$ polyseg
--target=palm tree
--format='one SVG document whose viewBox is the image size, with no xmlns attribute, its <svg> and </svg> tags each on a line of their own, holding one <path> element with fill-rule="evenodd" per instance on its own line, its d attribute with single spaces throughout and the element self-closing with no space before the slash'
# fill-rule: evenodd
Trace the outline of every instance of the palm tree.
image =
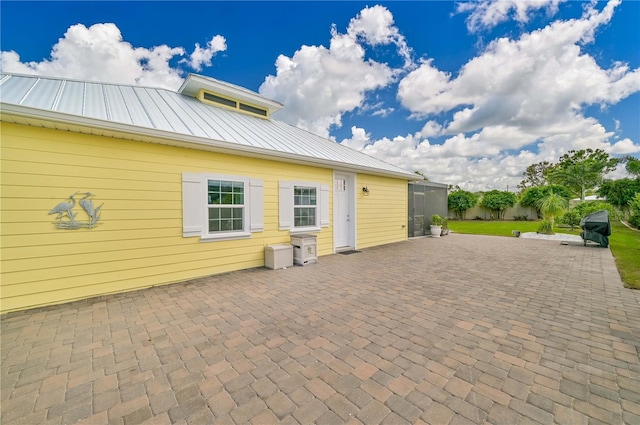
<svg viewBox="0 0 640 425">
<path fill-rule="evenodd" d="M 540 199 L 536 202 L 536 206 L 540 211 L 544 220 L 548 222 L 548 225 L 543 222 L 540 227 L 543 233 L 553 234 L 553 232 L 555 217 L 563 214 L 567 211 L 569 204 L 567 199 L 560 195 L 553 192 L 552 188 L 548 195 Z"/>
<path fill-rule="evenodd" d="M 602 180 L 602 173 L 585 161 L 569 165 L 565 167 L 551 172 L 550 177 L 551 181 L 564 185 L 570 189 L 576 194 L 580 196 L 581 202 L 585 202 L 586 190 L 597 186 Z"/>
</svg>

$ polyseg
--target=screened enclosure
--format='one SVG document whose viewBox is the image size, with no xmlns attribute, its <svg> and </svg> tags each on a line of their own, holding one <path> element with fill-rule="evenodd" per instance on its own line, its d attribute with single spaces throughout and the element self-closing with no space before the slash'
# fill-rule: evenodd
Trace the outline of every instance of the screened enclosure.
<svg viewBox="0 0 640 425">
<path fill-rule="evenodd" d="M 448 211 L 447 197 L 448 195 L 447 185 L 445 184 L 422 181 L 410 182 L 408 186 L 409 193 L 408 200 L 408 237 L 414 237 L 423 236 L 429 233 L 429 227 L 431 224 L 431 216 L 437 214 L 443 217 L 447 217 Z"/>
</svg>

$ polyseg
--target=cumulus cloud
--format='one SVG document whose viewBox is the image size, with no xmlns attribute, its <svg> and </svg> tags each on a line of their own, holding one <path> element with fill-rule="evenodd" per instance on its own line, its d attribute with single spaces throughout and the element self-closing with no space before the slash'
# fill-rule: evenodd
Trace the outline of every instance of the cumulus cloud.
<svg viewBox="0 0 640 425">
<path fill-rule="evenodd" d="M 278 118 L 322 136 L 329 137 L 329 132 L 332 127 L 341 127 L 344 113 L 363 106 L 368 92 L 387 86 L 394 79 L 398 72 L 387 65 L 365 57 L 365 46 L 396 45 L 399 54 L 405 59 L 405 66 L 410 67 L 410 50 L 394 25 L 393 16 L 385 7 L 376 6 L 363 9 L 356 17 L 351 20 L 345 34 L 340 33 L 334 26 L 331 31 L 331 39 L 328 48 L 321 46 L 303 46 L 295 52 L 291 58 L 281 54 L 276 61 L 276 74 L 267 77 L 259 90 L 262 95 L 282 102 L 285 106 L 278 114 Z"/>
<path fill-rule="evenodd" d="M 507 124 L 531 131 L 532 127 L 540 127 L 541 136 L 544 128 L 574 119 L 584 105 L 616 103 L 640 89 L 640 69 L 630 70 L 625 63 L 616 63 L 609 69 L 602 69 L 593 58 L 581 51 L 580 44 L 591 40 L 595 28 L 610 21 L 614 6 L 620 1 L 613 1 L 599 14 L 590 9 L 583 19 L 556 22 L 540 30 L 525 34 L 517 40 L 501 38 L 491 42 L 485 51 L 465 64 L 456 77 L 435 69 L 430 61 L 425 61 L 400 82 L 398 95 L 403 105 L 415 115 L 428 115 L 462 107 L 466 108 L 457 112 L 445 131 L 449 134 L 474 131 L 488 126 Z"/>
<path fill-rule="evenodd" d="M 420 134 L 411 134 L 376 140 L 372 140 L 363 128 L 352 127 L 352 136 L 340 142 L 345 145 L 409 170 L 421 171 L 432 181 L 454 185 L 459 185 L 466 190 L 477 191 L 497 188 L 501 190 L 514 190 L 521 179 L 522 172 L 530 164 L 546 160 L 555 161 L 559 155 L 555 153 L 545 152 L 536 153 L 526 150 L 511 154 L 502 153 L 498 148 L 487 150 L 482 141 L 482 136 L 477 135 L 468 139 L 463 135 L 456 135 L 439 144 L 432 144 Z"/>
<path fill-rule="evenodd" d="M 584 115 L 585 107 L 592 105 L 604 106 L 614 104 L 640 90 L 640 69 L 631 70 L 626 63 L 616 62 L 608 69 L 600 68 L 595 59 L 582 51 L 581 46 L 592 41 L 597 28 L 608 23 L 619 0 L 612 0 L 599 12 L 589 5 L 581 19 L 554 22 L 542 29 L 524 34 L 518 39 L 500 38 L 490 43 L 481 54 L 467 62 L 455 76 L 435 68 L 431 60 L 423 60 L 418 68 L 407 74 L 399 83 L 398 97 L 404 107 L 410 110 L 414 118 L 430 118 L 450 111 L 452 118 L 444 123 L 432 118 L 418 134 L 393 139 L 413 153 L 396 156 L 390 146 L 390 139 L 362 142 L 362 134 L 358 139 L 363 151 L 382 158 L 408 169 L 421 171 L 434 180 L 457 184 L 456 177 L 473 175 L 476 179 L 469 187 L 481 187 L 483 182 L 490 183 L 490 177 L 482 174 L 490 169 L 495 176 L 509 170 L 521 169 L 510 178 L 499 177 L 514 188 L 519 181 L 522 170 L 532 163 L 545 160 L 553 161 L 571 149 L 602 148 L 613 154 L 640 153 L 640 146 L 627 139 L 614 143 L 608 142 L 616 133 L 607 130 L 595 119 Z M 436 136 L 449 136 L 444 142 L 430 145 L 427 138 Z M 510 1 L 499 7 L 510 8 Z M 455 165 L 463 167 L 457 171 L 452 169 Z M 488 2 L 487 7 L 499 6 Z"/>
<path fill-rule="evenodd" d="M 628 138 L 619 141 L 612 144 L 610 149 L 610 153 L 620 155 L 635 154 L 640 153 L 640 144 L 636 144 Z"/>
<path fill-rule="evenodd" d="M 195 49 L 188 58 L 190 60 L 184 59 L 180 62 L 187 63 L 192 68 L 197 71 L 201 71 L 203 66 L 211 66 L 214 55 L 219 52 L 224 51 L 227 49 L 225 36 L 217 35 L 207 42 L 206 47 L 202 48 L 199 43 L 195 43 Z"/>
<path fill-rule="evenodd" d="M 2 51 L 0 59 L 0 70 L 7 72 L 44 75 L 86 80 L 161 87 L 175 90 L 181 85 L 183 70 L 170 66 L 170 61 L 177 56 L 185 56 L 186 50 L 182 47 L 172 47 L 165 45 L 155 46 L 151 48 L 135 47 L 124 40 L 118 27 L 112 23 L 100 23 L 87 27 L 82 24 L 72 25 L 53 47 L 49 60 L 22 62 L 19 54 L 13 51 Z M 197 43 L 195 50 L 190 56 L 186 64 L 199 71 L 203 66 L 211 64 L 211 59 L 215 53 L 226 49 L 224 37 L 216 36 L 202 49 Z"/>
<path fill-rule="evenodd" d="M 523 23 L 528 22 L 532 14 L 542 9 L 546 10 L 548 15 L 554 15 L 558 10 L 558 6 L 563 0 L 539 0 L 533 1 L 511 0 L 479 0 L 481 1 L 461 2 L 456 5 L 456 11 L 459 13 L 469 13 L 467 20 L 467 27 L 470 32 L 477 32 L 486 29 L 490 29 L 505 21 L 512 19 L 518 22 Z"/>
<path fill-rule="evenodd" d="M 394 44 L 397 47 L 398 53 L 404 60 L 405 67 L 410 68 L 414 65 L 411 57 L 412 49 L 408 46 L 404 37 L 394 25 L 393 15 L 385 7 L 377 5 L 371 8 L 367 7 L 361 11 L 356 18 L 351 19 L 346 33 L 354 39 L 362 38 L 366 44 L 373 46 Z"/>
</svg>

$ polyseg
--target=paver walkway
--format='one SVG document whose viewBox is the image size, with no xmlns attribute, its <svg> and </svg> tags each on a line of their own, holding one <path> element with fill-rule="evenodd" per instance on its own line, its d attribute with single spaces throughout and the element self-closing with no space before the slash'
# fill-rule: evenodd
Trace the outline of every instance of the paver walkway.
<svg viewBox="0 0 640 425">
<path fill-rule="evenodd" d="M 196 281 L 11 314 L 2 317 L 1 415 L 3 424 L 197 424 L 340 423 L 523 424 L 640 424 L 640 292 L 623 288 L 609 249 L 547 241 L 481 236 L 451 235 L 437 239 L 425 238 L 364 250 L 358 254 L 323 256 L 317 265 L 280 270 L 256 269 L 200 279 Z"/>
</svg>

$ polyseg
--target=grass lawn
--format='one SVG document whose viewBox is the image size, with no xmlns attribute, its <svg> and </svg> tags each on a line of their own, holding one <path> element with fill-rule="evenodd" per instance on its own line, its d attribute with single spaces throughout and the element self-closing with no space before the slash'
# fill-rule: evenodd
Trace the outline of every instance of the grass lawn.
<svg viewBox="0 0 640 425">
<path fill-rule="evenodd" d="M 632 230 L 620 223 L 612 223 L 612 234 L 610 238 L 610 248 L 616 261 L 616 264 L 625 286 L 636 289 L 640 289 L 640 231 Z"/>
<path fill-rule="evenodd" d="M 612 234 L 610 238 L 610 249 L 616 261 L 617 268 L 626 287 L 640 289 L 640 231 L 631 230 L 619 222 L 614 222 L 612 226 Z M 504 236 L 512 236 L 512 230 L 518 230 L 523 233 L 536 231 L 539 225 L 539 221 L 449 221 L 449 227 L 451 231 L 459 233 Z M 579 235 L 580 229 L 572 231 L 568 228 L 556 228 L 556 232 Z"/>
<path fill-rule="evenodd" d="M 531 232 L 536 232 L 540 224 L 540 221 L 491 221 L 476 220 L 472 221 L 449 221 L 449 226 L 450 230 L 457 233 L 505 236 L 513 236 L 511 231 L 517 230 L 522 233 Z M 569 228 L 556 228 L 556 232 L 561 233 L 565 233 L 579 235 L 581 229 L 577 229 L 572 232 Z"/>
</svg>

